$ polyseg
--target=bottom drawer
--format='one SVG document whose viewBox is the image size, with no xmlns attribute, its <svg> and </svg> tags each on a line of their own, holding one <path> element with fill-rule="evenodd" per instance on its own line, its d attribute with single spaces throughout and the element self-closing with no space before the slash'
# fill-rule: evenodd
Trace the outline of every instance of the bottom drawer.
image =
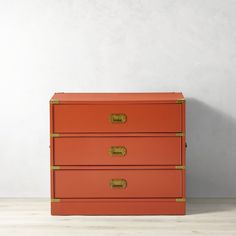
<svg viewBox="0 0 236 236">
<path fill-rule="evenodd" d="M 56 170 L 54 172 L 54 176 L 55 198 L 173 198 L 178 198 L 182 196 L 182 170 Z"/>
</svg>

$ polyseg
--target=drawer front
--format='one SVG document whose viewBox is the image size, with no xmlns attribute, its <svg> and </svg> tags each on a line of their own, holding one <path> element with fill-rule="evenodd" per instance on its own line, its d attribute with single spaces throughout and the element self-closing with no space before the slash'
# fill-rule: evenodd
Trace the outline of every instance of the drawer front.
<svg viewBox="0 0 236 236">
<path fill-rule="evenodd" d="M 55 165 L 181 165 L 181 137 L 61 137 L 54 139 L 54 161 Z"/>
<path fill-rule="evenodd" d="M 155 198 L 177 198 L 182 196 L 182 170 L 56 170 L 54 174 L 55 180 L 54 186 L 55 188 L 55 197 L 58 198 Z"/>
<path fill-rule="evenodd" d="M 101 105 L 97 104 L 89 105 L 73 104 L 67 105 L 60 104 L 54 105 L 53 114 L 53 129 L 54 133 L 75 133 L 104 132 L 181 132 L 181 104 L 131 104 Z"/>
</svg>

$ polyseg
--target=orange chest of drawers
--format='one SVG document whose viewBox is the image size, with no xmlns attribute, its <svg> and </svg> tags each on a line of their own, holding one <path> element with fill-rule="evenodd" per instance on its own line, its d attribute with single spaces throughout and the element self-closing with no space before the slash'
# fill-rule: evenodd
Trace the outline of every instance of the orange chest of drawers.
<svg viewBox="0 0 236 236">
<path fill-rule="evenodd" d="M 50 144 L 51 186 L 51 215 L 116 215 L 157 214 L 185 214 L 185 102 L 182 93 L 55 93 L 50 102 Z"/>
</svg>

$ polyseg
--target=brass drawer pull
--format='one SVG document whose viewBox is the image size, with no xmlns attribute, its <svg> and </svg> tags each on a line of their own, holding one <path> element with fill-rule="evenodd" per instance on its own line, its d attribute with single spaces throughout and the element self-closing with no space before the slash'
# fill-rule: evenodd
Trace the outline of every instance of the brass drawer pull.
<svg viewBox="0 0 236 236">
<path fill-rule="evenodd" d="M 125 156 L 127 153 L 127 149 L 123 146 L 112 146 L 111 148 L 110 146 L 109 152 L 110 156 Z"/>
<path fill-rule="evenodd" d="M 111 123 L 115 123 L 119 124 L 120 123 L 121 124 L 126 122 L 127 120 L 127 115 L 125 114 L 112 114 L 111 113 L 110 118 Z"/>
<path fill-rule="evenodd" d="M 123 189 L 127 187 L 127 181 L 124 179 L 112 179 L 110 182 L 110 187 L 113 188 L 120 188 L 118 189 L 122 188 L 123 188 Z"/>
</svg>

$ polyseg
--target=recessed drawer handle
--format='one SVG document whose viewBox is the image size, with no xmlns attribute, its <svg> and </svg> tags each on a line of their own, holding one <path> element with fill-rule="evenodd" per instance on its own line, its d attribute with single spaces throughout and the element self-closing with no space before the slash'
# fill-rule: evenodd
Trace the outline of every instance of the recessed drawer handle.
<svg viewBox="0 0 236 236">
<path fill-rule="evenodd" d="M 111 113 L 110 118 L 111 123 L 118 123 L 119 124 L 120 123 L 121 124 L 126 122 L 127 120 L 127 115 L 125 114 L 112 114 Z"/>
<path fill-rule="evenodd" d="M 127 154 L 127 150 L 126 147 L 122 146 L 112 146 L 111 148 L 110 146 L 109 152 L 110 156 L 125 156 Z"/>
<path fill-rule="evenodd" d="M 118 189 L 122 188 L 123 189 L 127 187 L 127 181 L 124 179 L 112 179 L 110 182 L 110 187 L 113 188 L 120 188 Z"/>
</svg>

